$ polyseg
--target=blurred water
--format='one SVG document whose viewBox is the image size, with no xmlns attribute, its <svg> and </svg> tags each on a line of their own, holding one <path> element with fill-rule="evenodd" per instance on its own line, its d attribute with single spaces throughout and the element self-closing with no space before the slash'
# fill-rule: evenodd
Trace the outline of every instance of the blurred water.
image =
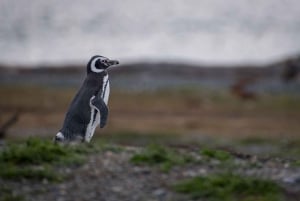
<svg viewBox="0 0 300 201">
<path fill-rule="evenodd" d="M 158 1 L 136 0 L 112 0 L 108 1 L 98 0 L 90 0 L 86 1 L 78 0 L 51 0 L 47 1 L 35 0 L 0 0 L 0 63 L 19 64 L 62 63 L 85 62 L 92 54 L 101 54 L 106 56 L 119 58 L 123 63 L 138 60 L 182 61 L 197 62 L 202 62 L 214 64 L 251 62 L 252 63 L 264 63 L 295 54 L 300 52 L 300 0 L 294 0 L 228 0 L 224 1 L 218 0 L 194 0 L 180 1 L 168 0 Z"/>
</svg>

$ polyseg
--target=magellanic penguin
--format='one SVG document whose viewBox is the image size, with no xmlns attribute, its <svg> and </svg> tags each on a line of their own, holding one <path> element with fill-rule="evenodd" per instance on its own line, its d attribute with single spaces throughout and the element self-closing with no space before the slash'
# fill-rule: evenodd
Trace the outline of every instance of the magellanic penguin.
<svg viewBox="0 0 300 201">
<path fill-rule="evenodd" d="M 108 102 L 110 90 L 110 86 L 108 77 L 107 68 L 113 65 L 119 64 L 118 60 L 111 60 L 107 58 L 102 56 L 96 55 L 91 58 L 87 65 L 87 75 L 80 89 L 77 93 L 73 100 L 65 117 L 64 121 L 63 126 L 60 130 L 56 135 L 54 139 L 55 142 L 70 142 L 79 140 L 83 142 L 89 142 L 93 135 L 98 124 L 102 128 L 106 125 L 108 114 Z"/>
</svg>

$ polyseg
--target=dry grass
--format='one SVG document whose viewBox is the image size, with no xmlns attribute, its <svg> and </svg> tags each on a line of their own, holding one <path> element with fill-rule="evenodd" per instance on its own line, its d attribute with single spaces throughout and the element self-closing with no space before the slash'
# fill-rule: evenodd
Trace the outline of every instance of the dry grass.
<svg viewBox="0 0 300 201">
<path fill-rule="evenodd" d="M 152 131 L 157 131 L 183 133 L 197 132 L 202 134 L 240 137 L 249 136 L 260 136 L 264 135 L 270 137 L 283 136 L 281 135 L 296 137 L 300 132 L 300 97 L 267 95 L 261 96 L 257 101 L 248 101 L 244 102 L 236 99 L 226 92 L 216 92 L 207 90 L 191 89 L 171 89 L 152 92 L 127 92 L 113 91 L 110 100 L 110 111 L 109 122 L 104 131 L 109 133 L 121 130 Z M 72 98 L 75 94 L 76 90 L 71 88 L 47 88 L 28 86 L 0 86 L 0 109 L 1 113 L 0 120 L 0 124 L 17 110 L 21 111 L 21 116 L 19 121 L 10 131 L 10 135 L 26 135 L 26 133 L 37 133 L 44 129 L 44 133 L 53 135 L 54 131 L 59 129 L 62 123 L 65 113 Z"/>
</svg>

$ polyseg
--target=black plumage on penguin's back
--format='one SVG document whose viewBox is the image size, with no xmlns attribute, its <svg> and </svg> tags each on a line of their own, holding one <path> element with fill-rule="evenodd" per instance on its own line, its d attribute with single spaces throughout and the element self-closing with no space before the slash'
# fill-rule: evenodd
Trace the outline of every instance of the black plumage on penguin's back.
<svg viewBox="0 0 300 201">
<path fill-rule="evenodd" d="M 87 126 L 90 122 L 91 114 L 90 101 L 91 97 L 99 93 L 100 90 L 102 90 L 103 78 L 107 73 L 105 70 L 104 72 L 96 74 L 88 74 L 81 87 L 75 96 L 73 100 L 70 105 L 64 121 L 62 129 L 60 130 L 64 135 L 67 138 L 71 139 L 77 137 L 84 137 L 86 130 Z"/>
</svg>

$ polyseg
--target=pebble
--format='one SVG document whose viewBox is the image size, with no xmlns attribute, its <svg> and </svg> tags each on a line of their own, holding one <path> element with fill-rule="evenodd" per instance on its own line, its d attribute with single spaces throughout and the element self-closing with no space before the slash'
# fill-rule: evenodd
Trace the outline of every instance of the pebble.
<svg viewBox="0 0 300 201">
<path fill-rule="evenodd" d="M 288 183 L 286 184 L 300 185 L 300 175 L 291 175 L 293 176 L 285 177 L 283 180 L 283 182 Z"/>
<path fill-rule="evenodd" d="M 163 189 L 156 189 L 155 192 L 154 190 L 152 194 L 157 197 L 161 197 L 165 195 L 166 193 L 167 192 Z"/>
<path fill-rule="evenodd" d="M 118 193 L 123 191 L 123 188 L 119 186 L 113 186 L 111 189 L 112 191 Z"/>
</svg>

